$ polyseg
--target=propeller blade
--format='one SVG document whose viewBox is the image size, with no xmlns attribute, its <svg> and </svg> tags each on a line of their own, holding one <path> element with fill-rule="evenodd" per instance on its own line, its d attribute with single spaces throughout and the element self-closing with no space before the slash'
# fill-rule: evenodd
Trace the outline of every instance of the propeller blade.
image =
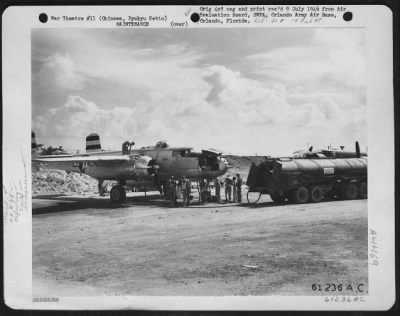
<svg viewBox="0 0 400 316">
<path fill-rule="evenodd" d="M 309 148 L 309 152 L 312 152 L 313 148 L 313 146 L 310 146 Z"/>
<path fill-rule="evenodd" d="M 361 157 L 360 148 L 358 141 L 356 141 L 355 144 L 356 153 L 356 157 L 359 158 Z"/>
</svg>

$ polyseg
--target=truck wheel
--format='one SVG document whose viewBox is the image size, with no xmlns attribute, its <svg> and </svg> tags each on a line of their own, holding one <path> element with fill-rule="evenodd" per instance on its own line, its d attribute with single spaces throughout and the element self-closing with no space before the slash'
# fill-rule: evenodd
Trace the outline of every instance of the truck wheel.
<svg viewBox="0 0 400 316">
<path fill-rule="evenodd" d="M 345 199 L 350 200 L 356 199 L 358 196 L 358 189 L 355 183 L 348 183 L 343 187 L 341 196 Z"/>
<path fill-rule="evenodd" d="M 315 186 L 311 188 L 310 195 L 310 200 L 315 203 L 321 202 L 323 200 L 324 196 L 322 188 L 319 186 Z"/>
<path fill-rule="evenodd" d="M 367 183 L 363 182 L 364 183 L 361 183 L 359 190 L 359 197 L 362 199 L 367 199 L 368 197 Z"/>
<path fill-rule="evenodd" d="M 126 193 L 125 189 L 121 186 L 119 185 L 117 185 L 113 187 L 110 192 L 110 198 L 113 203 L 119 203 L 123 202 L 126 198 Z"/>
<path fill-rule="evenodd" d="M 306 187 L 302 186 L 298 187 L 298 188 L 291 192 L 291 201 L 297 203 L 307 203 L 309 199 L 309 193 Z"/>
</svg>

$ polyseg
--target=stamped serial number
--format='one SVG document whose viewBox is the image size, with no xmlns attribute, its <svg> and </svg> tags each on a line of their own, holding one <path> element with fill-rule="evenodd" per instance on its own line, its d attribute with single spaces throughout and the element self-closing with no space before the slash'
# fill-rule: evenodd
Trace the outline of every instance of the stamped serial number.
<svg viewBox="0 0 400 316">
<path fill-rule="evenodd" d="M 315 284 L 312 284 L 311 288 L 313 291 L 330 292 L 340 292 L 344 291 L 347 292 L 362 293 L 366 293 L 365 285 L 362 283 L 356 284 L 328 283 L 322 284 L 318 283 L 313 283 Z"/>
<path fill-rule="evenodd" d="M 328 296 L 324 298 L 325 303 L 326 302 L 341 303 L 351 303 L 353 302 L 358 303 L 362 303 L 366 302 L 366 298 L 363 296 L 334 296 L 330 297 Z"/>
</svg>

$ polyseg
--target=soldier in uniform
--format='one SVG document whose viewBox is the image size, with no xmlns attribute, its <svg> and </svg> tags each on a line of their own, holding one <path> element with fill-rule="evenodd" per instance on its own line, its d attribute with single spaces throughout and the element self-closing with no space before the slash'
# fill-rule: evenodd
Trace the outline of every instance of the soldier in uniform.
<svg viewBox="0 0 400 316">
<path fill-rule="evenodd" d="M 182 183 L 183 201 L 183 205 L 189 207 L 190 205 L 191 186 L 191 184 L 190 180 L 185 177 L 183 177 Z"/>
<path fill-rule="evenodd" d="M 215 191 L 216 201 L 219 202 L 220 202 L 220 187 L 221 189 L 220 183 L 218 179 L 215 179 L 214 181 Z"/>
<path fill-rule="evenodd" d="M 225 195 L 226 201 L 231 201 L 232 193 L 232 184 L 233 184 L 232 180 L 230 176 L 228 176 L 225 180 Z"/>
<path fill-rule="evenodd" d="M 236 177 L 233 177 L 233 182 L 232 180 L 233 184 L 232 186 L 233 188 L 233 202 L 237 202 L 237 182 Z"/>
<path fill-rule="evenodd" d="M 176 185 L 175 180 L 173 176 L 172 175 L 167 185 L 168 195 L 168 199 L 169 197 L 171 207 L 175 206 L 176 202 Z"/>
<path fill-rule="evenodd" d="M 240 174 L 237 174 L 237 200 L 240 204 L 242 200 L 241 187 L 243 183 L 242 178 L 241 180 Z"/>
<path fill-rule="evenodd" d="M 203 202 L 207 202 L 209 201 L 210 193 L 210 189 L 208 181 L 205 177 L 201 183 L 201 201 Z"/>
<path fill-rule="evenodd" d="M 131 144 L 127 141 L 125 141 L 122 145 L 122 154 L 124 155 L 128 155 L 129 153 L 129 144 Z"/>
</svg>

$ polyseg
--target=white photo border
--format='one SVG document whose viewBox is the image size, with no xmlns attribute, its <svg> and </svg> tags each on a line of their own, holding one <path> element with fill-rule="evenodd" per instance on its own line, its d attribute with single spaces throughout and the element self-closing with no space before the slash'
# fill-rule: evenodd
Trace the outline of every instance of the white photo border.
<svg viewBox="0 0 400 316">
<path fill-rule="evenodd" d="M 86 309 L 100 310 L 119 309 L 188 310 L 388 310 L 395 302 L 395 190 L 393 68 L 392 11 L 384 5 L 374 6 L 345 6 L 355 15 L 354 23 L 350 26 L 340 19 L 323 23 L 317 27 L 366 27 L 367 47 L 367 70 L 368 138 L 369 173 L 368 222 L 369 230 L 376 231 L 380 255 L 379 266 L 369 265 L 369 293 L 364 302 L 325 301 L 325 296 L 252 296 L 199 297 L 151 296 L 72 297 L 61 297 L 58 302 L 32 302 L 32 227 L 30 143 L 31 119 L 31 28 L 110 28 L 113 24 L 78 22 L 42 24 L 37 17 L 44 11 L 49 15 L 118 15 L 122 12 L 133 7 L 115 6 L 96 6 L 88 7 L 68 6 L 50 7 L 46 6 L 24 7 L 8 7 L 3 14 L 2 26 L 3 48 L 2 56 L 3 72 L 3 194 L 3 208 L 8 208 L 11 203 L 4 192 L 17 186 L 23 194 L 20 200 L 22 210 L 11 219 L 5 217 L 4 226 L 4 288 L 5 302 L 9 307 L 17 309 Z M 138 6 L 134 8 L 136 14 L 177 16 L 181 18 L 189 11 L 195 12 L 200 6 Z M 170 27 L 156 23 L 149 27 Z M 203 27 L 230 27 L 209 24 Z M 194 28 L 204 26 L 189 24 Z M 241 27 L 254 27 L 254 25 L 246 25 Z M 372 248 L 369 243 L 369 255 Z M 270 25 L 264 27 L 276 27 Z"/>
</svg>

